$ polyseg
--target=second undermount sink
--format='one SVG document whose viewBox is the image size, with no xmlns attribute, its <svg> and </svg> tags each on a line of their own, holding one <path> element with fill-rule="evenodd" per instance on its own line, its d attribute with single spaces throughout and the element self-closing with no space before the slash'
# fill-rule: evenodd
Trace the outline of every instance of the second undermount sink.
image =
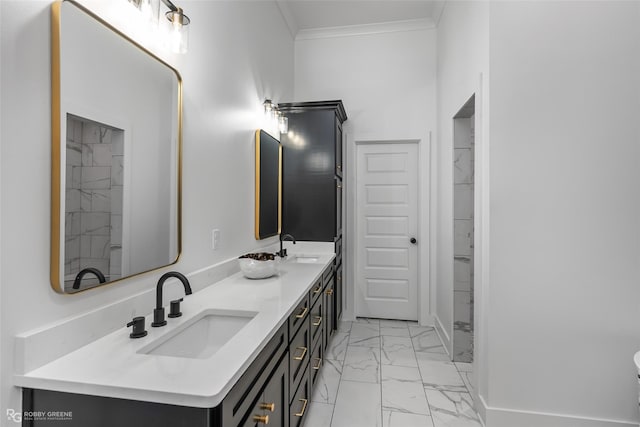
<svg viewBox="0 0 640 427">
<path fill-rule="evenodd" d="M 252 312 L 232 310 L 207 310 L 194 317 L 191 321 L 186 323 L 167 335 L 142 348 L 137 353 L 197 359 L 205 359 L 211 357 L 256 316 L 257 312 Z"/>
<path fill-rule="evenodd" d="M 292 257 L 291 261 L 295 263 L 316 263 L 318 262 L 320 257 L 316 255 L 294 255 L 296 256 Z"/>
</svg>

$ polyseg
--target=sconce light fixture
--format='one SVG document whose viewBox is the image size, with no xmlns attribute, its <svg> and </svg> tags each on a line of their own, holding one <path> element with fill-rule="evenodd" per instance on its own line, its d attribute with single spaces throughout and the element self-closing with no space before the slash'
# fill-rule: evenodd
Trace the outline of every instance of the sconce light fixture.
<svg viewBox="0 0 640 427">
<path fill-rule="evenodd" d="M 266 117 L 270 120 L 275 120 L 278 127 L 280 133 L 288 133 L 288 118 L 278 109 L 278 105 L 269 99 L 265 99 L 263 103 L 264 111 Z"/>
<path fill-rule="evenodd" d="M 174 5 L 170 0 L 161 0 L 170 10 L 164 14 L 171 23 L 170 46 L 173 52 L 178 53 L 186 53 L 188 49 L 188 40 L 190 19 L 183 13 L 183 9 Z"/>
</svg>

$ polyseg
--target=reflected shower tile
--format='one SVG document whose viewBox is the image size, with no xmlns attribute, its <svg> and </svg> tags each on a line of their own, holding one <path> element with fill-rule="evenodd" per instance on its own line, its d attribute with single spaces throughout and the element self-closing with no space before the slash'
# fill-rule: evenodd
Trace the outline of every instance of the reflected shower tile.
<svg viewBox="0 0 640 427">
<path fill-rule="evenodd" d="M 111 239 L 111 245 L 122 245 L 122 234 L 123 236 L 122 221 L 123 223 L 122 215 L 117 215 L 111 214 L 111 231 L 110 235 Z"/>
<path fill-rule="evenodd" d="M 81 234 L 81 222 L 80 218 L 81 214 L 79 213 L 74 213 L 68 212 L 70 213 L 65 213 L 65 235 L 76 235 Z"/>
<path fill-rule="evenodd" d="M 74 235 L 65 238 L 65 250 L 64 254 L 65 262 L 67 260 L 71 261 L 71 260 L 80 258 L 80 235 Z"/>
<path fill-rule="evenodd" d="M 107 127 L 100 127 L 100 144 L 111 145 L 112 139 L 112 129 Z"/>
<path fill-rule="evenodd" d="M 82 169 L 84 169 L 80 166 L 74 166 L 73 168 L 72 166 L 71 177 L 71 181 L 70 185 L 66 185 L 70 188 L 81 189 L 82 187 Z"/>
<path fill-rule="evenodd" d="M 454 184 L 454 219 L 473 219 L 473 184 Z"/>
<path fill-rule="evenodd" d="M 329 346 L 326 351 L 325 355 L 325 359 L 327 359 L 343 361 L 345 357 L 346 352 L 349 339 L 349 334 L 342 332 L 336 332 L 333 337 Z"/>
<path fill-rule="evenodd" d="M 82 140 L 83 144 L 96 144 L 100 143 L 100 128 L 95 122 L 84 121 L 82 129 Z"/>
<path fill-rule="evenodd" d="M 107 213 L 102 213 L 84 212 L 80 214 L 81 218 L 81 224 L 80 229 L 82 234 L 98 235 L 109 236 L 111 231 L 110 226 L 110 215 Z"/>
<path fill-rule="evenodd" d="M 124 156 L 113 156 L 111 165 L 111 184 L 115 186 L 123 186 L 124 178 Z"/>
<path fill-rule="evenodd" d="M 410 338 L 406 337 L 382 336 L 381 351 L 381 362 L 385 365 L 393 365 L 417 367 L 416 359 L 412 342 Z"/>
<path fill-rule="evenodd" d="M 305 423 L 305 427 L 331 427 L 331 422 L 334 409 L 334 405 L 313 401 L 309 402 L 308 411 L 307 417 Z"/>
<path fill-rule="evenodd" d="M 331 427 L 382 427 L 381 412 L 381 400 L 380 385 L 367 383 L 343 380 L 341 381 L 332 421 Z"/>
<path fill-rule="evenodd" d="M 74 189 L 67 189 L 65 193 L 65 212 L 80 212 L 80 190 Z"/>
<path fill-rule="evenodd" d="M 92 193 L 91 191 L 83 190 L 78 190 L 80 195 L 80 199 L 81 211 L 86 212 L 91 212 L 92 210 Z"/>
<path fill-rule="evenodd" d="M 95 190 L 91 192 L 91 212 L 111 212 L 111 190 Z"/>
<path fill-rule="evenodd" d="M 82 167 L 82 189 L 109 189 L 111 185 L 111 167 L 95 166 L 89 167 Z"/>
<path fill-rule="evenodd" d="M 111 144 L 102 144 L 98 144 L 93 146 L 92 155 L 92 165 L 97 166 L 112 166 L 112 155 Z"/>
<path fill-rule="evenodd" d="M 383 411 L 383 427 L 433 427 L 433 425 L 431 417 L 426 415 L 387 411 Z"/>
<path fill-rule="evenodd" d="M 111 205 L 110 212 L 114 214 L 122 215 L 123 211 L 123 187 L 116 186 L 112 186 L 110 196 L 111 201 Z"/>
<path fill-rule="evenodd" d="M 335 360 L 324 359 L 318 378 L 317 382 L 314 388 L 311 400 L 315 402 L 319 402 L 331 404 L 335 403 L 342 372 L 342 362 Z"/>
<path fill-rule="evenodd" d="M 348 346 L 345 359 L 343 364 L 342 375 L 342 380 L 367 382 L 374 383 L 379 383 L 380 379 L 380 350 L 375 348 L 352 346 Z"/>
<path fill-rule="evenodd" d="M 77 166 L 82 166 L 82 144 L 78 142 L 67 141 L 66 146 L 66 165 Z"/>
<path fill-rule="evenodd" d="M 112 145 L 112 153 L 115 157 L 116 155 L 120 156 L 124 155 L 124 130 L 113 130 L 111 143 Z"/>
<path fill-rule="evenodd" d="M 430 406 L 433 422 L 435 427 L 481 427 L 478 416 L 473 408 L 473 402 L 469 394 L 465 393 L 446 391 L 442 391 L 425 388 L 425 392 Z"/>
<path fill-rule="evenodd" d="M 110 236 L 91 236 L 91 247 L 90 258 L 97 258 L 110 259 L 111 246 L 110 241 Z"/>
<path fill-rule="evenodd" d="M 455 366 L 452 362 L 434 361 L 430 360 L 418 359 L 418 365 L 424 386 L 434 388 L 439 390 L 456 391 L 465 391 L 466 389 L 463 381 Z"/>
<path fill-rule="evenodd" d="M 84 166 L 93 166 L 93 150 L 94 144 L 82 144 L 82 154 L 81 152 L 82 164 Z"/>
</svg>

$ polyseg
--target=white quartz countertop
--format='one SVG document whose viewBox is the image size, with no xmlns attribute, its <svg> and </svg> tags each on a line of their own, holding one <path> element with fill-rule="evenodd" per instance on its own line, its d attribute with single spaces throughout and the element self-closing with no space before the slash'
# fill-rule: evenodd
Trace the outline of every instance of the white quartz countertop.
<svg viewBox="0 0 640 427">
<path fill-rule="evenodd" d="M 333 259 L 334 254 L 320 254 L 316 263 L 281 262 L 279 275 L 260 280 L 249 280 L 238 273 L 184 298 L 181 309 L 184 316 L 167 320 L 168 325 L 158 328 L 151 327 L 152 315 L 146 317 L 147 336 L 139 339 L 129 339 L 130 328 L 122 328 L 58 359 L 24 375 L 16 375 L 13 380 L 16 385 L 24 387 L 205 408 L 217 406 L 303 298 Z M 152 342 L 172 332 L 204 311 L 213 309 L 257 312 L 256 316 L 213 355 L 206 359 L 186 358 L 137 353 Z M 168 282 L 164 287 L 182 285 Z M 168 301 L 164 302 L 168 314 Z M 123 325 L 130 320 L 123 318 Z"/>
</svg>

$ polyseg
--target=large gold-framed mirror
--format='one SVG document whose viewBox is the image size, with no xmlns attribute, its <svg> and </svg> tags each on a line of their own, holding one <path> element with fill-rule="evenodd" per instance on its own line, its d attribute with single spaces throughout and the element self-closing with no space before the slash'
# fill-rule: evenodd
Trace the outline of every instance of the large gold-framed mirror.
<svg viewBox="0 0 640 427">
<path fill-rule="evenodd" d="M 279 141 L 262 129 L 258 129 L 255 134 L 255 239 L 259 240 L 280 234 L 282 218 L 282 147 Z"/>
<path fill-rule="evenodd" d="M 77 292 L 153 270 L 175 263 L 181 252 L 181 174 L 182 80 L 177 71 L 73 0 L 52 3 L 52 146 L 51 285 L 55 291 L 63 293 Z"/>
</svg>

